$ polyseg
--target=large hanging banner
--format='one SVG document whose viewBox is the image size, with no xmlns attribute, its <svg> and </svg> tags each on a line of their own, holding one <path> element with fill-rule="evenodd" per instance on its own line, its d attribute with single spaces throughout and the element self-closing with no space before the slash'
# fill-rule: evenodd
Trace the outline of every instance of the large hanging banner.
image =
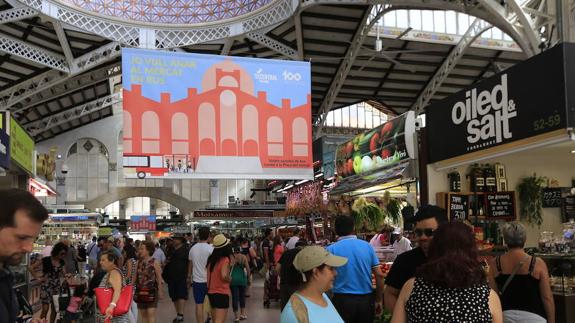
<svg viewBox="0 0 575 323">
<path fill-rule="evenodd" d="M 275 179 L 312 179 L 311 88 L 310 64 L 305 62 L 286 61 L 180 53 L 135 49 L 122 49 L 124 127 L 123 136 L 124 155 L 123 160 L 124 173 L 127 178 L 214 178 Z"/>
</svg>

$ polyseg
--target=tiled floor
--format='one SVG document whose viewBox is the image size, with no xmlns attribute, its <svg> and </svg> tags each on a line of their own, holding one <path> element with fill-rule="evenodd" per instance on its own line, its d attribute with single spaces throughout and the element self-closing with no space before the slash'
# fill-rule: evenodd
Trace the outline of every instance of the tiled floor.
<svg viewBox="0 0 575 323">
<path fill-rule="evenodd" d="M 242 322 L 248 323 L 252 322 L 263 323 L 270 323 L 279 322 L 280 313 L 279 302 L 272 302 L 270 308 L 268 309 L 263 308 L 263 279 L 255 279 L 253 286 L 251 288 L 251 296 L 246 299 L 246 311 L 248 319 Z M 175 317 L 175 310 L 169 298 L 165 297 L 158 306 L 157 321 L 159 323 L 170 323 Z M 194 308 L 195 306 L 191 292 L 190 294 L 190 298 L 186 304 L 185 321 L 187 323 L 196 323 Z M 233 322 L 233 314 L 230 303 L 229 318 L 228 322 Z"/>
</svg>

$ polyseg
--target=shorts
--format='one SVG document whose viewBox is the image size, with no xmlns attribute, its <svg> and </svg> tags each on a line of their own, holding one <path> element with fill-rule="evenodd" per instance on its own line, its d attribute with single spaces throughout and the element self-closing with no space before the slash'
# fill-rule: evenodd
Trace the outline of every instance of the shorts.
<svg viewBox="0 0 575 323">
<path fill-rule="evenodd" d="M 215 309 L 228 309 L 229 307 L 230 296 L 226 294 L 208 294 L 208 296 L 210 303 L 211 307 Z"/>
<path fill-rule="evenodd" d="M 206 296 L 208 292 L 208 288 L 207 283 L 201 283 L 193 282 L 192 284 L 192 288 L 194 299 L 196 304 L 203 304 L 204 302 L 205 296 Z"/>
<path fill-rule="evenodd" d="M 175 281 L 168 283 L 168 290 L 170 298 L 174 301 L 181 299 L 186 300 L 188 299 L 188 291 L 187 282 L 188 281 L 185 280 L 181 281 Z"/>
<path fill-rule="evenodd" d="M 158 302 L 157 298 L 154 302 L 146 303 L 137 303 L 137 308 L 142 310 L 152 308 L 157 308 Z"/>
<path fill-rule="evenodd" d="M 67 321 L 72 321 L 72 320 L 76 321 L 80 319 L 80 314 L 78 313 L 73 313 L 66 311 L 65 315 L 64 316 L 64 320 Z"/>
</svg>

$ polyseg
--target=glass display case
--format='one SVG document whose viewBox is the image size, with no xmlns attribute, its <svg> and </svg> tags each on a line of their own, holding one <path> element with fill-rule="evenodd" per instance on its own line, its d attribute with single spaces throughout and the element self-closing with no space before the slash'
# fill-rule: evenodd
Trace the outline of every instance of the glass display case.
<svg viewBox="0 0 575 323">
<path fill-rule="evenodd" d="M 545 261 L 549 271 L 551 288 L 554 295 L 554 298 L 556 310 L 556 323 L 562 323 L 575 322 L 575 253 L 535 253 L 534 256 L 539 257 Z"/>
</svg>

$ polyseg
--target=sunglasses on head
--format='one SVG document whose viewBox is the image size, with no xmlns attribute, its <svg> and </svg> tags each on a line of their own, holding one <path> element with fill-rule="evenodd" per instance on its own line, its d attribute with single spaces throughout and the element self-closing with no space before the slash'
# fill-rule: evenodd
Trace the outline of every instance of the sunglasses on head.
<svg viewBox="0 0 575 323">
<path fill-rule="evenodd" d="M 415 229 L 414 232 L 417 237 L 420 237 L 425 234 L 428 237 L 432 237 L 434 233 L 434 230 L 432 229 Z"/>
</svg>

